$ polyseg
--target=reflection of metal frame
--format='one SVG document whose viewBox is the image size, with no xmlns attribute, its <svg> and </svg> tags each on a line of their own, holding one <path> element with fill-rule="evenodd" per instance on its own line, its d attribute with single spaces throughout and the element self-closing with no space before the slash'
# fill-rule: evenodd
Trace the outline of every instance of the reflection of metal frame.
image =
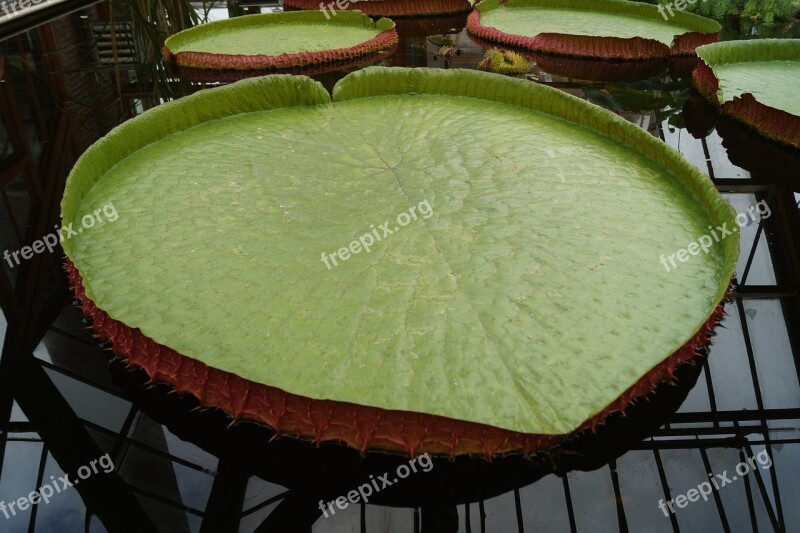
<svg viewBox="0 0 800 533">
<path fill-rule="evenodd" d="M 100 0 L 44 0 L 41 3 L 27 7 L 20 11 L 13 17 L 0 17 L 0 41 L 36 27 L 55 18 L 71 13 L 78 10 L 100 2 Z"/>
<path fill-rule="evenodd" d="M 113 27 L 107 22 L 89 22 L 88 27 L 92 37 L 94 61 L 96 65 L 109 66 L 131 66 L 143 60 L 142 54 L 137 50 L 130 22 L 116 23 Z"/>
<path fill-rule="evenodd" d="M 33 350 L 68 301 L 63 276 L 56 276 L 58 257 L 47 254 L 38 254 L 19 266 L 20 272 L 14 287 L 4 268 L 0 278 L 2 305 L 8 326 L 0 362 L 0 418 L 4 431 L 0 438 L 0 450 L 5 455 L 12 405 L 15 400 L 31 423 L 18 430 L 38 431 L 47 448 L 64 471 L 73 472 L 103 454 L 33 354 Z M 54 112 L 38 167 L 34 162 L 27 136 L 10 82 L 4 73 L 1 88 L 0 111 L 16 152 L 0 168 L 0 184 L 4 187 L 21 172 L 32 195 L 31 210 L 24 238 L 45 233 L 57 219 L 59 201 L 68 169 L 66 162 L 77 156 L 70 115 L 61 109 Z M 93 507 L 104 524 L 114 531 L 122 531 L 132 523 L 140 524 L 143 531 L 157 531 L 137 501 L 128 492 L 125 485 L 115 472 L 74 488 L 87 504 Z M 44 465 L 43 461 L 36 482 L 41 485 Z M 35 520 L 37 507 L 31 512 L 31 529 Z"/>
</svg>

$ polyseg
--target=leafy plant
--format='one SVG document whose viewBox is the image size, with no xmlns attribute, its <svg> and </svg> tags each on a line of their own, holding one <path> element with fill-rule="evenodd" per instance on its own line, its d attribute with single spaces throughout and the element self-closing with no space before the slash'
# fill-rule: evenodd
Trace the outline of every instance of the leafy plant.
<svg viewBox="0 0 800 533">
<path fill-rule="evenodd" d="M 789 20 L 800 14 L 800 1 L 796 0 L 698 0 L 692 4 L 687 4 L 685 11 L 694 13 L 704 16 L 719 19 L 728 16 L 738 16 L 767 23 L 771 23 L 777 20 Z M 674 2 L 670 0 L 658 0 L 662 4 L 674 6 Z"/>
<path fill-rule="evenodd" d="M 741 11 L 741 16 L 753 19 L 761 19 L 768 23 L 772 22 L 776 19 L 788 19 L 793 17 L 800 13 L 800 4 L 795 0 L 746 0 Z"/>
</svg>

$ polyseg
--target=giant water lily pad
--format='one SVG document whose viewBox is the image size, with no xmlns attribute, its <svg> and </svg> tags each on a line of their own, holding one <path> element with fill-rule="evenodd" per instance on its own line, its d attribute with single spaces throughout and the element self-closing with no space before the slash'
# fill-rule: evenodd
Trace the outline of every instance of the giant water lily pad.
<svg viewBox="0 0 800 533">
<path fill-rule="evenodd" d="M 389 48 L 399 42 L 392 20 L 384 19 L 373 22 L 369 17 L 358 11 L 344 12 L 335 17 L 327 17 L 320 11 L 297 12 L 251 15 L 217 21 L 187 29 L 168 38 L 165 42 L 164 55 L 181 67 L 209 69 L 261 70 L 265 69 L 298 67 L 326 62 L 347 60 Z"/>
<path fill-rule="evenodd" d="M 800 148 L 800 101 L 796 89 L 800 84 L 800 39 L 767 39 L 727 42 L 704 46 L 696 50 L 702 61 L 694 71 L 694 81 L 700 92 L 715 105 L 720 106 L 723 113 L 730 115 L 754 128 L 764 135 L 780 142 Z"/>
<path fill-rule="evenodd" d="M 622 0 L 489 0 L 482 0 L 470 16 L 467 25 L 469 32 L 482 38 L 535 51 L 573 56 L 613 59 L 650 59 L 692 54 L 697 46 L 718 40 L 720 25 L 713 20 L 679 11 L 672 17 L 662 15 L 656 6 Z"/>
<path fill-rule="evenodd" d="M 278 430 L 321 441 L 338 440 L 357 448 L 456 454 L 488 454 L 536 450 L 598 423 L 667 379 L 678 364 L 694 358 L 718 320 L 738 251 L 736 233 L 668 272 L 659 260 L 703 236 L 710 225 L 733 225 L 733 213 L 707 178 L 666 145 L 610 112 L 548 87 L 484 72 L 374 68 L 351 74 L 338 83 L 331 98 L 319 84 L 305 77 L 271 76 L 247 80 L 162 105 L 122 125 L 84 154 L 70 175 L 61 208 L 66 225 L 112 201 L 120 217 L 64 242 L 73 284 L 98 333 L 133 364 L 235 417 L 261 421 Z"/>
</svg>

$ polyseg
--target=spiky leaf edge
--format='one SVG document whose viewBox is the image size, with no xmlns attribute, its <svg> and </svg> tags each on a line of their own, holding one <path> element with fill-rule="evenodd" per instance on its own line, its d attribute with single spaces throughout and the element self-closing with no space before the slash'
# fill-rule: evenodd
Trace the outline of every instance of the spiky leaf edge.
<svg viewBox="0 0 800 533">
<path fill-rule="evenodd" d="M 486 52 L 478 67 L 481 70 L 507 75 L 517 75 L 527 73 L 531 67 L 531 62 L 523 55 L 517 52 L 509 50 L 503 50 L 496 48 L 492 48 Z"/>
</svg>

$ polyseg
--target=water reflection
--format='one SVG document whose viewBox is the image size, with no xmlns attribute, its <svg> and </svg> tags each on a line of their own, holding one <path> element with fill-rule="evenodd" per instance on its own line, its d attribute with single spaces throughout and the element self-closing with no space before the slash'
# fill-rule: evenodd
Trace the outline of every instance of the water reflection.
<svg viewBox="0 0 800 533">
<path fill-rule="evenodd" d="M 749 171 L 754 181 L 765 184 L 778 183 L 794 191 L 800 191 L 800 149 L 778 143 L 765 137 L 746 125 L 730 117 L 720 115 L 718 109 L 711 105 L 699 94 L 693 90 L 683 109 L 683 114 L 687 130 L 696 138 L 702 139 L 716 132 L 721 138 L 731 163 Z"/>
</svg>

